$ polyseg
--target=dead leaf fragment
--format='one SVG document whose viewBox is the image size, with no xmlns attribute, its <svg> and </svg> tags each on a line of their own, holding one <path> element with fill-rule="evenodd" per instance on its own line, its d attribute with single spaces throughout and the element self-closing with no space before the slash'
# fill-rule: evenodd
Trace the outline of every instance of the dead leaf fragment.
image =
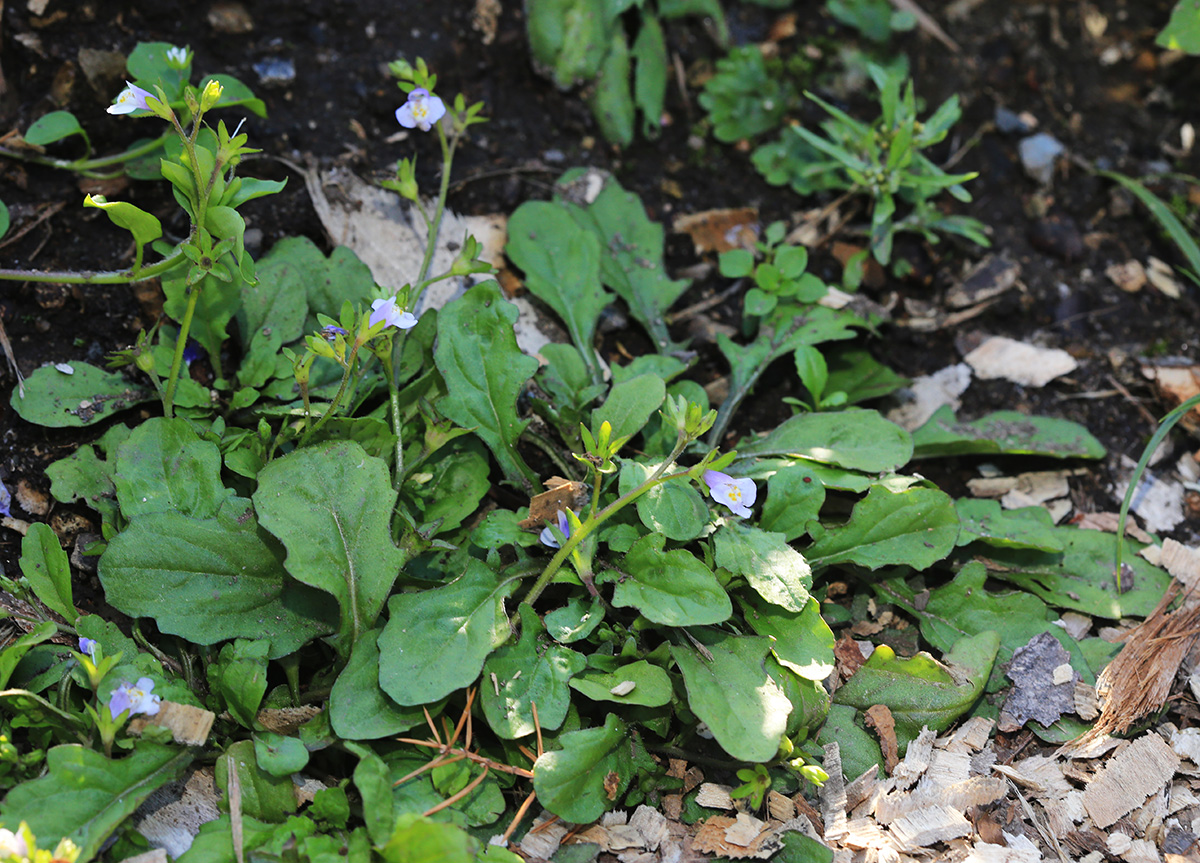
<svg viewBox="0 0 1200 863">
<path fill-rule="evenodd" d="M 865 722 L 868 728 L 872 729 L 877 733 L 884 757 L 884 768 L 886 773 L 890 775 L 894 770 L 899 760 L 898 745 L 895 730 L 895 721 L 890 710 L 886 705 L 879 704 L 871 706 L 865 713 Z"/>
<path fill-rule="evenodd" d="M 543 481 L 548 490 L 531 498 L 529 516 L 518 523 L 523 530 L 539 528 L 556 520 L 558 511 L 579 510 L 587 503 L 589 496 L 588 487 L 583 483 L 554 476 Z"/>
<path fill-rule="evenodd" d="M 1002 294 L 1014 286 L 1021 274 L 1020 264 L 1002 255 L 989 255 L 982 260 L 963 278 L 962 282 L 949 290 L 945 299 L 949 307 L 959 309 L 973 306 Z"/>
<path fill-rule="evenodd" d="M 758 211 L 754 207 L 714 209 L 692 214 L 681 214 L 674 219 L 672 227 L 674 232 L 687 234 L 691 237 L 697 254 L 719 253 L 736 249 L 753 250 L 757 237 Z"/>
<path fill-rule="evenodd" d="M 1106 268 L 1105 275 L 1118 287 L 1125 292 L 1132 293 L 1139 291 L 1145 284 L 1147 280 L 1147 274 L 1141 263 L 1134 258 L 1122 263 L 1113 263 Z"/>
<path fill-rule="evenodd" d="M 1150 256 L 1147 261 L 1148 265 L 1145 271 L 1147 278 L 1151 284 L 1163 294 L 1173 299 L 1179 299 L 1182 295 L 1182 289 L 1179 283 L 1175 278 L 1171 266 L 1157 258 Z"/>
<path fill-rule="evenodd" d="M 1060 376 L 1075 370 L 1078 365 L 1074 358 L 1064 350 L 1040 347 L 1001 336 L 992 336 L 964 357 L 964 361 L 972 368 L 977 376 L 983 379 L 994 379 L 1001 378 L 1025 386 L 1041 387 Z"/>
<path fill-rule="evenodd" d="M 1049 633 L 1043 632 L 1035 636 L 1024 646 L 1014 651 L 1007 675 L 1015 684 L 1001 712 L 998 728 L 1007 732 L 1019 730 L 1028 720 L 1033 719 L 1046 726 L 1053 725 L 1063 714 L 1074 712 L 1074 683 L 1079 674 L 1069 667 L 1070 656 L 1060 642 Z M 1066 663 L 1069 673 L 1061 682 L 1056 682 L 1055 670 Z"/>
</svg>

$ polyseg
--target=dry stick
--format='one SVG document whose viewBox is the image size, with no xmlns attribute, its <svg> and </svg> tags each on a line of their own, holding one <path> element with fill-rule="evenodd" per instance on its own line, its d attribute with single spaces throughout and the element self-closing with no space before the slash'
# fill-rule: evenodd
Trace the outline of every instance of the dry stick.
<svg viewBox="0 0 1200 863">
<path fill-rule="evenodd" d="M 20 239 L 35 227 L 53 216 L 65 207 L 65 202 L 56 202 L 49 204 L 43 205 L 33 219 L 23 223 L 19 229 L 0 242 L 0 250 Z"/>
<path fill-rule="evenodd" d="M 1127 388 L 1123 385 L 1110 373 L 1106 375 L 1107 379 L 1111 382 L 1116 390 L 1139 411 L 1140 414 L 1153 426 L 1158 426 L 1158 419 L 1146 408 L 1142 402 L 1132 395 Z"/>
<path fill-rule="evenodd" d="M 0 319 L 0 345 L 16 378 L 18 386 L 19 397 L 23 399 L 25 394 L 24 387 L 24 378 L 18 365 L 9 339 L 5 330 L 2 319 Z"/>
<path fill-rule="evenodd" d="M 513 820 L 503 835 L 503 838 L 506 844 L 511 837 L 519 823 L 527 813 L 533 802 L 536 797 L 536 792 L 531 791 L 525 799 L 517 811 Z M 540 825 L 528 832 L 535 833 L 542 825 Z M 553 823 L 548 821 L 543 824 Z"/>
<path fill-rule="evenodd" d="M 706 299 L 700 301 L 675 313 L 666 315 L 666 320 L 669 325 L 695 316 L 721 303 L 741 290 L 746 282 L 746 278 L 735 280 L 733 284 L 724 290 Z"/>
</svg>

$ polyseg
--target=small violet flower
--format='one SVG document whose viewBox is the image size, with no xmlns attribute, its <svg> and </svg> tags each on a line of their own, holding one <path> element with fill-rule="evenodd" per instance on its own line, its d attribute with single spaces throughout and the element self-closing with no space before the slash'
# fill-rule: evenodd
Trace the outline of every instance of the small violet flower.
<svg viewBox="0 0 1200 863">
<path fill-rule="evenodd" d="M 749 478 L 734 478 L 727 474 L 713 470 L 706 470 L 701 478 L 708 487 L 712 498 L 719 503 L 729 507 L 737 516 L 748 517 L 752 514 L 750 508 L 756 500 L 757 489 L 753 480 Z"/>
<path fill-rule="evenodd" d="M 418 128 L 424 132 L 429 131 L 434 123 L 440 120 L 446 113 L 445 105 L 441 99 L 432 95 L 425 88 L 416 88 L 410 92 L 406 103 L 396 110 L 395 115 L 400 125 L 406 128 Z"/>
<path fill-rule="evenodd" d="M 416 316 L 407 311 L 403 311 L 398 307 L 395 295 L 386 299 L 375 300 L 372 304 L 372 313 L 369 319 L 369 325 L 374 326 L 382 321 L 387 326 L 392 326 L 406 330 L 416 326 L 418 320 Z"/>
<path fill-rule="evenodd" d="M 99 644 L 95 640 L 84 637 L 79 637 L 79 648 L 80 652 L 85 653 L 94 661 L 96 657 L 96 650 Z"/>
<path fill-rule="evenodd" d="M 344 336 L 348 335 L 348 330 L 335 325 L 327 325 L 321 329 L 321 336 L 327 341 L 334 342 L 339 335 Z"/>
<path fill-rule="evenodd" d="M 548 547 L 556 549 L 560 548 L 561 544 L 553 532 L 550 526 L 545 526 L 539 535 L 539 539 L 542 544 Z M 557 526 L 559 530 L 565 538 L 569 538 L 571 533 L 569 520 L 566 513 L 561 509 L 557 511 Z"/>
<path fill-rule="evenodd" d="M 117 97 L 115 102 L 107 108 L 107 112 L 116 115 L 129 114 L 137 110 L 151 110 L 147 103 L 147 99 L 156 98 L 154 94 L 126 81 L 126 88 Z"/>
<path fill-rule="evenodd" d="M 20 858 L 26 858 L 30 853 L 25 839 L 20 835 L 7 828 L 0 828 L 0 860 L 7 860 L 13 857 Z"/>
<path fill-rule="evenodd" d="M 112 693 L 108 707 L 113 720 L 117 719 L 124 711 L 129 711 L 131 715 L 138 714 L 154 715 L 158 713 L 161 697 L 151 693 L 154 683 L 150 678 L 142 677 L 134 685 L 125 680 Z"/>
</svg>

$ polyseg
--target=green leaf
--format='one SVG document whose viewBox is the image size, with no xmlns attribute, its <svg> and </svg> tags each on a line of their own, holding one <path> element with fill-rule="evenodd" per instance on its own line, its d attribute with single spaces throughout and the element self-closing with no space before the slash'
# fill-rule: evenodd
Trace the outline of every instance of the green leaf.
<svg viewBox="0 0 1200 863">
<path fill-rule="evenodd" d="M 397 500 L 385 462 L 367 455 L 357 443 L 347 440 L 303 448 L 272 461 L 259 474 L 254 500 L 260 524 L 281 540 L 288 553 L 284 564 L 292 578 L 332 595 L 339 607 L 340 621 L 336 642 L 340 654 L 346 657 L 361 635 L 372 628 L 406 557 L 391 541 L 390 520 Z"/>
<path fill-rule="evenodd" d="M 894 471 L 908 462 L 913 452 L 913 442 L 908 432 L 883 417 L 876 411 L 855 408 L 833 413 L 801 414 L 784 421 L 765 437 L 744 440 L 737 447 L 739 458 L 756 457 L 790 456 L 870 473 Z"/>
<path fill-rule="evenodd" d="M 561 644 L 572 643 L 587 638 L 604 619 L 604 604 L 598 597 L 587 601 L 581 596 L 575 596 L 568 600 L 567 605 L 546 614 L 543 621 L 549 635 Z"/>
<path fill-rule="evenodd" d="M 806 551 L 809 562 L 816 569 L 839 563 L 853 563 L 873 570 L 888 565 L 906 565 L 918 570 L 927 568 L 947 555 L 954 547 L 959 528 L 953 502 L 943 491 L 918 486 L 895 492 L 880 483 L 871 487 L 866 497 L 857 503 L 848 521 L 843 525 L 831 528 L 817 539 Z"/>
<path fill-rule="evenodd" d="M 591 89 L 588 100 L 593 114 L 604 136 L 609 142 L 627 147 L 633 141 L 633 127 L 635 112 L 630 83 L 632 61 L 630 49 L 623 28 L 617 27 L 611 32 L 608 51 L 600 67 L 595 86 Z"/>
<path fill-rule="evenodd" d="M 793 612 L 753 595 L 739 596 L 739 602 L 746 622 L 758 635 L 771 637 L 771 651 L 779 662 L 802 678 L 814 681 L 824 681 L 834 669 L 833 649 L 835 642 L 834 635 L 820 614 L 820 606 L 816 599 L 810 597 L 801 612 Z"/>
<path fill-rule="evenodd" d="M 1159 34 L 1156 40 L 1158 46 L 1174 50 L 1180 50 L 1193 55 L 1200 54 L 1200 4 L 1195 0 L 1179 0 L 1173 9 L 1169 21 Z"/>
<path fill-rule="evenodd" d="M 43 621 L 35 626 L 31 631 L 20 636 L 8 643 L 0 652 L 0 689 L 7 689 L 14 670 L 27 653 L 35 646 L 50 639 L 58 633 L 58 626 L 52 621 Z"/>
<path fill-rule="evenodd" d="M 648 330 L 659 353 L 667 353 L 678 347 L 670 338 L 664 315 L 691 283 L 687 280 L 672 280 L 667 276 L 664 258 L 664 230 L 661 224 L 649 220 L 640 198 L 622 188 L 615 178 L 606 177 L 598 195 L 586 206 L 574 203 L 567 205 L 572 218 L 596 233 L 601 249 L 601 281 L 626 301 L 632 316 Z M 582 172 L 568 172 L 559 181 L 558 188 L 565 193 L 570 183 L 580 179 Z"/>
<path fill-rule="evenodd" d="M 53 530 L 45 523 L 36 523 L 31 525 L 21 544 L 20 568 L 33 591 L 47 607 L 63 617 L 72 626 L 79 615 L 73 604 L 70 567 L 69 560 Z"/>
<path fill-rule="evenodd" d="M 229 813 L 223 813 L 216 819 L 202 824 L 189 849 L 177 858 L 176 863 L 239 863 L 234 849 L 232 824 Z M 256 819 L 243 815 L 240 821 L 242 849 L 256 849 L 268 842 L 276 829 L 276 825 L 267 824 Z"/>
<path fill-rule="evenodd" d="M 5 202 L 0 201 L 0 238 L 6 235 L 11 225 L 11 217 L 9 209 Z"/>
<path fill-rule="evenodd" d="M 502 738 L 512 740 L 534 733 L 535 725 L 532 704 L 536 704 L 540 728 L 553 730 L 559 727 L 565 719 L 570 702 L 568 681 L 585 667 L 585 657 L 576 651 L 557 645 L 546 646 L 539 637 L 543 632 L 541 621 L 530 605 L 522 604 L 519 609 L 522 626 L 520 640 L 515 644 L 502 646 L 489 656 L 483 667 L 484 683 L 481 687 L 480 700 L 484 715 L 493 731 Z"/>
<path fill-rule="evenodd" d="M 597 670 L 589 670 L 575 676 L 570 682 L 570 687 L 592 700 L 650 707 L 659 707 L 668 704 L 671 700 L 673 693 L 670 677 L 665 670 L 644 660 L 639 660 L 622 666 L 613 672 L 604 672 Z M 634 684 L 633 689 L 628 688 L 630 683 Z"/>
<path fill-rule="evenodd" d="M 396 820 L 394 834 L 378 850 L 385 863 L 434 863 L 439 860 L 448 863 L 470 863 L 475 860 L 476 842 L 467 832 L 451 824 L 439 823 L 415 813 L 405 813 Z"/>
<path fill-rule="evenodd" d="M 72 743 L 51 748 L 46 757 L 46 775 L 23 783 L 10 790 L 0 806 L 0 817 L 11 826 L 25 820 L 41 848 L 53 848 L 63 838 L 69 838 L 80 848 L 79 863 L 85 863 L 97 855 L 106 839 L 157 789 L 179 777 L 195 756 L 191 750 L 140 741 L 128 756 L 114 761 L 93 750 Z"/>
<path fill-rule="evenodd" d="M 207 667 L 207 678 L 211 691 L 223 700 L 227 709 L 237 722 L 249 729 L 256 728 L 256 716 L 267 688 L 267 664 L 270 648 L 269 641 L 240 639 L 223 645 L 217 660 Z"/>
<path fill-rule="evenodd" d="M 445 380 L 448 393 L 438 404 L 439 410 L 448 418 L 464 427 L 473 429 L 495 456 L 508 480 L 516 485 L 529 487 L 537 483 L 538 477 L 516 451 L 516 443 L 528 422 L 518 419 L 516 408 L 517 397 L 526 382 L 538 370 L 537 360 L 522 353 L 517 346 L 513 329 L 518 313 L 517 308 L 504 299 L 498 283 L 487 280 L 443 308 L 438 317 L 438 336 L 435 348 L 435 364 Z"/>
<path fill-rule="evenodd" d="M 600 245 L 596 235 L 564 216 L 561 206 L 543 200 L 523 203 L 510 218 L 505 254 L 526 273 L 526 284 L 530 292 L 551 307 L 566 325 L 572 341 L 581 353 L 594 383 L 603 380 L 594 347 L 595 327 L 601 312 L 613 297 L 601 287 L 599 276 Z"/>
<path fill-rule="evenodd" d="M 329 704 L 329 719 L 334 732 L 343 739 L 352 740 L 376 739 L 404 732 L 424 722 L 424 712 L 418 707 L 402 707 L 392 700 L 379 686 L 379 652 L 377 640 L 381 630 L 376 629 L 366 633 L 355 643 L 348 662 L 333 684 Z"/>
<path fill-rule="evenodd" d="M 877 594 L 883 601 L 896 604 L 918 619 L 923 638 L 940 651 L 948 651 L 959 639 L 988 631 L 996 632 L 1000 639 L 998 654 L 987 685 L 987 692 L 996 692 L 1010 684 L 1004 673 L 1015 649 L 1025 646 L 1033 637 L 1048 631 L 1073 655 L 1072 667 L 1087 669 L 1083 655 L 1077 643 L 1055 622 L 1060 616 L 1049 609 L 1041 599 L 1024 591 L 988 591 L 985 586 L 988 575 L 984 564 L 974 561 L 964 566 L 951 582 L 931 591 L 923 608 L 917 609 L 913 592 L 901 579 L 890 579 L 874 586 Z"/>
<path fill-rule="evenodd" d="M 535 761 L 533 783 L 539 802 L 566 822 L 589 823 L 600 817 L 621 794 L 633 778 L 635 773 L 626 725 L 616 715 L 609 713 L 603 726 L 567 732 L 558 737 L 562 749 L 545 752 Z M 606 786 L 616 787 L 616 793 L 606 792 Z"/>
<path fill-rule="evenodd" d="M 166 299 L 163 309 L 175 321 L 182 322 L 187 315 L 191 296 L 198 290 L 199 294 L 188 335 L 202 346 L 214 360 L 220 357 L 222 345 L 228 338 L 227 327 L 241 306 L 243 280 L 235 263 L 226 267 L 233 277 L 227 282 L 208 274 L 197 285 L 189 286 L 187 282 L 189 267 L 177 267 L 162 277 L 162 286 Z M 232 257 L 225 256 L 226 265 L 231 263 Z"/>
<path fill-rule="evenodd" d="M 45 146 L 75 134 L 79 134 L 87 138 L 86 134 L 74 114 L 68 111 L 60 110 L 47 113 L 32 123 L 23 137 L 26 143 L 36 146 Z"/>
<path fill-rule="evenodd" d="M 948 668 L 923 652 L 905 660 L 897 658 L 893 650 L 885 645 L 879 645 L 861 668 L 834 693 L 834 702 L 864 711 L 877 704 L 887 705 L 895 719 L 897 739 L 902 753 L 925 725 L 939 734 L 971 708 L 982 693 L 998 651 L 1000 638 L 993 630 L 960 639 L 946 657 Z"/>
<path fill-rule="evenodd" d="M 606 13 L 603 0 L 531 0 L 525 12 L 530 48 L 537 66 L 546 70 L 560 89 L 566 90 L 590 80 L 595 77 L 608 50 L 609 37 L 614 25 L 615 15 Z"/>
<path fill-rule="evenodd" d="M 808 522 L 816 520 L 825 500 L 825 486 L 809 467 L 803 463 L 797 463 L 772 473 L 767 484 L 767 495 L 758 524 L 763 530 L 782 534 L 787 542 L 792 542 L 808 533 Z"/>
<path fill-rule="evenodd" d="M 202 519 L 213 517 L 233 493 L 220 482 L 221 456 L 216 444 L 200 438 L 188 420 L 160 418 L 150 419 L 135 428 L 118 449 L 114 475 L 117 497 L 123 514 L 131 519 L 150 513 L 170 512 Z"/>
<path fill-rule="evenodd" d="M 653 622 L 670 626 L 686 626 L 720 623 L 732 615 L 732 604 L 727 594 L 711 570 L 690 552 L 682 549 L 664 552 L 665 537 L 660 534 L 650 534 L 639 539 L 625 556 L 622 567 L 627 577 L 616 583 L 611 604 L 615 607 L 634 607 Z"/>
<path fill-rule="evenodd" d="M 667 85 L 669 62 L 662 27 L 656 18 L 648 14 L 643 14 L 641 28 L 632 48 L 635 72 L 634 83 L 634 99 L 637 109 L 642 113 L 642 131 L 647 138 L 656 138 L 661 131 L 663 108 Z"/>
<path fill-rule="evenodd" d="M 254 745 L 257 762 L 264 771 L 276 777 L 288 777 L 304 769 L 309 759 L 309 752 L 297 737 L 288 737 L 269 732 L 262 732 L 254 736 Z"/>
<path fill-rule="evenodd" d="M 71 362 L 73 373 L 67 375 L 53 366 L 42 366 L 25 380 L 23 397 L 18 387 L 13 389 L 9 402 L 20 417 L 33 424 L 54 428 L 81 427 L 97 423 L 116 413 L 157 398 L 153 391 L 131 383 L 121 375 L 107 372 L 82 362 Z"/>
<path fill-rule="evenodd" d="M 348 750 L 360 759 L 353 772 L 353 781 L 362 800 L 362 812 L 366 827 L 373 843 L 378 846 L 386 842 L 391 836 L 395 822 L 392 788 L 392 783 L 387 765 L 376 753 L 364 745 L 351 742 L 346 745 Z"/>
<path fill-rule="evenodd" d="M 229 788 L 229 771 L 235 771 L 240 788 L 242 813 L 246 816 L 270 822 L 280 822 L 297 809 L 297 802 L 291 776 L 275 776 L 263 770 L 258 764 L 254 742 L 250 740 L 241 740 L 230 745 L 216 761 L 215 770 L 215 781 L 217 788 Z M 224 797 L 222 803 L 229 805 Z"/>
<path fill-rule="evenodd" d="M 1000 411 L 971 422 L 958 422 L 950 406 L 943 406 L 922 426 L 913 433 L 914 458 L 976 454 L 1032 454 L 1063 458 L 1102 458 L 1106 452 L 1102 444 L 1080 425 L 1064 419 L 1030 416 L 1014 411 Z"/>
<path fill-rule="evenodd" d="M 649 530 L 659 533 L 672 540 L 685 541 L 698 537 L 709 524 L 710 518 L 707 504 L 690 482 L 683 478 L 656 485 L 637 499 L 635 504 L 640 520 Z M 618 489 L 623 496 L 641 485 L 660 465 L 629 460 L 622 462 Z"/>
<path fill-rule="evenodd" d="M 877 739 L 855 721 L 859 714 L 854 708 L 847 705 L 832 703 L 827 718 L 817 734 L 817 743 L 823 747 L 835 742 L 839 745 L 844 779 L 852 780 L 875 765 L 878 769 L 876 775 L 882 775 L 884 760 Z"/>
<path fill-rule="evenodd" d="M 489 479 L 490 464 L 484 447 L 475 437 L 455 440 L 438 450 L 434 457 L 421 465 L 420 472 L 430 477 L 419 485 L 410 481 L 405 490 L 420 512 L 420 521 L 429 524 L 440 521 L 436 533 L 441 534 L 455 530 L 476 510 L 491 487 Z"/>
<path fill-rule="evenodd" d="M 842 391 L 846 393 L 849 405 L 887 395 L 908 384 L 909 379 L 897 374 L 893 370 L 877 361 L 866 351 L 860 348 L 839 347 L 826 350 L 825 357 L 829 372 L 826 388 L 831 392 Z"/>
<path fill-rule="evenodd" d="M 737 760 L 751 762 L 767 762 L 776 757 L 792 706 L 783 692 L 765 671 L 764 660 L 770 646 L 770 639 L 720 633 L 704 641 L 711 659 L 705 657 L 695 648 L 688 646 L 672 646 L 671 652 L 682 673 L 688 696 L 688 706 L 699 719 L 705 722 L 724 751 Z"/>
<path fill-rule="evenodd" d="M 752 588 L 765 600 L 793 612 L 802 612 L 809 600 L 808 588 L 812 585 L 812 574 L 808 563 L 802 555 L 789 546 L 783 534 L 768 532 L 739 521 L 730 521 L 718 529 L 714 537 L 715 552 L 717 565 L 745 578 Z"/>
<path fill-rule="evenodd" d="M 487 656 L 509 637 L 509 623 L 503 607 L 504 601 L 517 587 L 517 580 L 500 581 L 494 572 L 481 562 L 471 559 L 461 576 L 448 584 L 430 590 L 393 595 L 388 603 L 389 619 L 379 638 L 380 663 L 379 682 L 383 690 L 401 705 L 422 705 L 443 697 L 474 682 L 479 675 Z"/>
<path fill-rule="evenodd" d="M 594 411 L 592 419 L 593 433 L 597 431 L 602 422 L 607 421 L 611 424 L 613 438 L 635 435 L 642 431 L 650 417 L 661 407 L 666 395 L 666 388 L 662 377 L 656 374 L 643 374 L 616 384 L 612 389 L 602 405 Z"/>
<path fill-rule="evenodd" d="M 1063 551 L 1057 553 L 1034 550 L 980 547 L 978 556 L 988 564 L 989 574 L 1036 594 L 1051 605 L 1105 618 L 1142 617 L 1150 615 L 1169 584 L 1170 578 L 1166 573 L 1131 552 L 1136 546 L 1127 543 L 1125 561 L 1132 570 L 1122 576 L 1119 594 L 1113 567 L 1115 536 L 1099 531 L 1067 527 L 1055 527 L 1052 535 L 1063 544 Z"/>
<path fill-rule="evenodd" d="M 361 262 L 339 248 L 327 259 L 311 240 L 304 236 L 284 238 L 256 263 L 256 284 L 243 286 L 243 307 L 237 312 L 243 348 L 247 349 L 265 329 L 277 335 L 281 344 L 287 344 L 299 338 L 305 331 L 309 291 L 326 303 L 332 303 L 334 292 L 340 289 L 356 296 L 345 298 L 360 304 L 369 296 L 373 284 L 368 271 L 364 276 Z M 323 305 L 317 309 L 332 316 L 340 310 L 339 306 Z"/>
<path fill-rule="evenodd" d="M 1170 208 L 1139 181 L 1112 171 L 1096 171 L 1098 175 L 1114 180 L 1131 192 L 1150 212 L 1184 255 L 1193 273 L 1200 273 L 1200 248 L 1189 231 Z M 1179 13 L 1182 7 L 1191 5 L 1191 29 L 1186 35 L 1191 49 L 1188 53 L 1200 53 L 1200 19 L 1195 0 L 1181 0 L 1174 13 L 1164 33 L 1172 29 L 1178 20 L 1182 23 L 1183 17 Z M 1177 36 L 1184 31 L 1180 26 Z"/>
<path fill-rule="evenodd" d="M 215 80 L 222 85 L 222 95 L 217 104 L 217 108 L 224 108 L 242 106 L 263 119 L 267 116 L 265 104 L 262 100 L 255 97 L 249 87 L 233 76 L 225 73 L 206 75 L 198 85 L 199 89 L 203 90 L 209 80 Z"/>
<path fill-rule="evenodd" d="M 162 236 L 162 227 L 158 218 L 127 202 L 109 202 L 103 199 L 89 195 L 85 197 L 84 206 L 102 209 L 114 224 L 129 231 L 132 235 L 136 244 L 142 246 L 152 242 Z"/>
<path fill-rule="evenodd" d="M 956 545 L 961 546 L 977 541 L 999 547 L 1030 548 L 1051 552 L 1063 551 L 1063 542 L 1054 534 L 1054 522 L 1048 511 L 1040 506 L 1032 506 L 1009 510 L 1002 509 L 999 501 L 975 498 L 959 498 L 954 504 L 960 523 L 960 532 Z"/>
<path fill-rule="evenodd" d="M 311 640 L 334 630 L 333 612 L 324 594 L 289 579 L 269 537 L 259 529 L 249 500 L 230 497 L 215 518 L 198 519 L 175 512 L 154 513 L 138 517 L 110 542 L 99 562 L 99 575 L 109 603 L 130 616 L 154 618 L 161 631 L 179 635 L 197 644 L 212 644 L 235 637 L 271 640 L 271 659 L 285 656 Z"/>
</svg>

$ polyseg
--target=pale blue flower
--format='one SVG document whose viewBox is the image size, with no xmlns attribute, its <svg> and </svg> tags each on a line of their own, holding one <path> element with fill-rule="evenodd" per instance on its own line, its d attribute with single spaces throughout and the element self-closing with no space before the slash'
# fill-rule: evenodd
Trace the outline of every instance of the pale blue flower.
<svg viewBox="0 0 1200 863">
<path fill-rule="evenodd" d="M 94 662 L 96 658 L 96 652 L 98 645 L 98 641 L 85 637 L 79 637 L 79 648 L 80 652 L 87 654 Z"/>
<path fill-rule="evenodd" d="M 113 720 L 117 719 L 121 714 L 127 711 L 132 715 L 137 714 L 156 715 L 159 711 L 159 705 L 161 697 L 152 693 L 154 682 L 150 678 L 142 677 L 134 685 L 125 680 L 112 692 L 109 704 L 109 709 Z"/>
<path fill-rule="evenodd" d="M 321 337 L 330 342 L 334 342 L 339 335 L 344 336 L 348 335 L 348 331 L 340 326 L 332 325 L 327 325 L 321 329 Z"/>
<path fill-rule="evenodd" d="M 428 132 L 434 123 L 441 119 L 446 113 L 445 105 L 441 99 L 432 95 L 425 88 L 416 88 L 409 93 L 407 102 L 395 111 L 395 115 L 398 122 L 405 128 L 418 128 L 422 131 Z"/>
<path fill-rule="evenodd" d="M 549 525 L 543 528 L 539 535 L 539 539 L 542 544 L 552 548 L 557 549 L 561 547 L 560 542 Z M 561 509 L 557 511 L 557 526 L 564 538 L 569 538 L 571 533 L 571 525 L 566 513 Z"/>
<path fill-rule="evenodd" d="M 754 504 L 757 494 L 757 489 L 753 480 L 748 478 L 735 478 L 719 471 L 706 470 L 701 478 L 708 487 L 712 498 L 719 503 L 726 506 L 737 515 L 748 518 L 752 513 L 749 507 Z"/>
<path fill-rule="evenodd" d="M 138 110 L 151 110 L 146 99 L 157 99 L 154 94 L 126 81 L 126 88 L 117 97 L 115 102 L 107 108 L 107 112 L 116 115 L 129 114 Z"/>
<path fill-rule="evenodd" d="M 409 312 L 400 309 L 394 295 L 386 299 L 375 300 L 372 304 L 372 313 L 369 319 L 369 325 L 374 326 L 383 321 L 386 326 L 392 326 L 406 330 L 416 326 L 418 319 Z"/>
</svg>

